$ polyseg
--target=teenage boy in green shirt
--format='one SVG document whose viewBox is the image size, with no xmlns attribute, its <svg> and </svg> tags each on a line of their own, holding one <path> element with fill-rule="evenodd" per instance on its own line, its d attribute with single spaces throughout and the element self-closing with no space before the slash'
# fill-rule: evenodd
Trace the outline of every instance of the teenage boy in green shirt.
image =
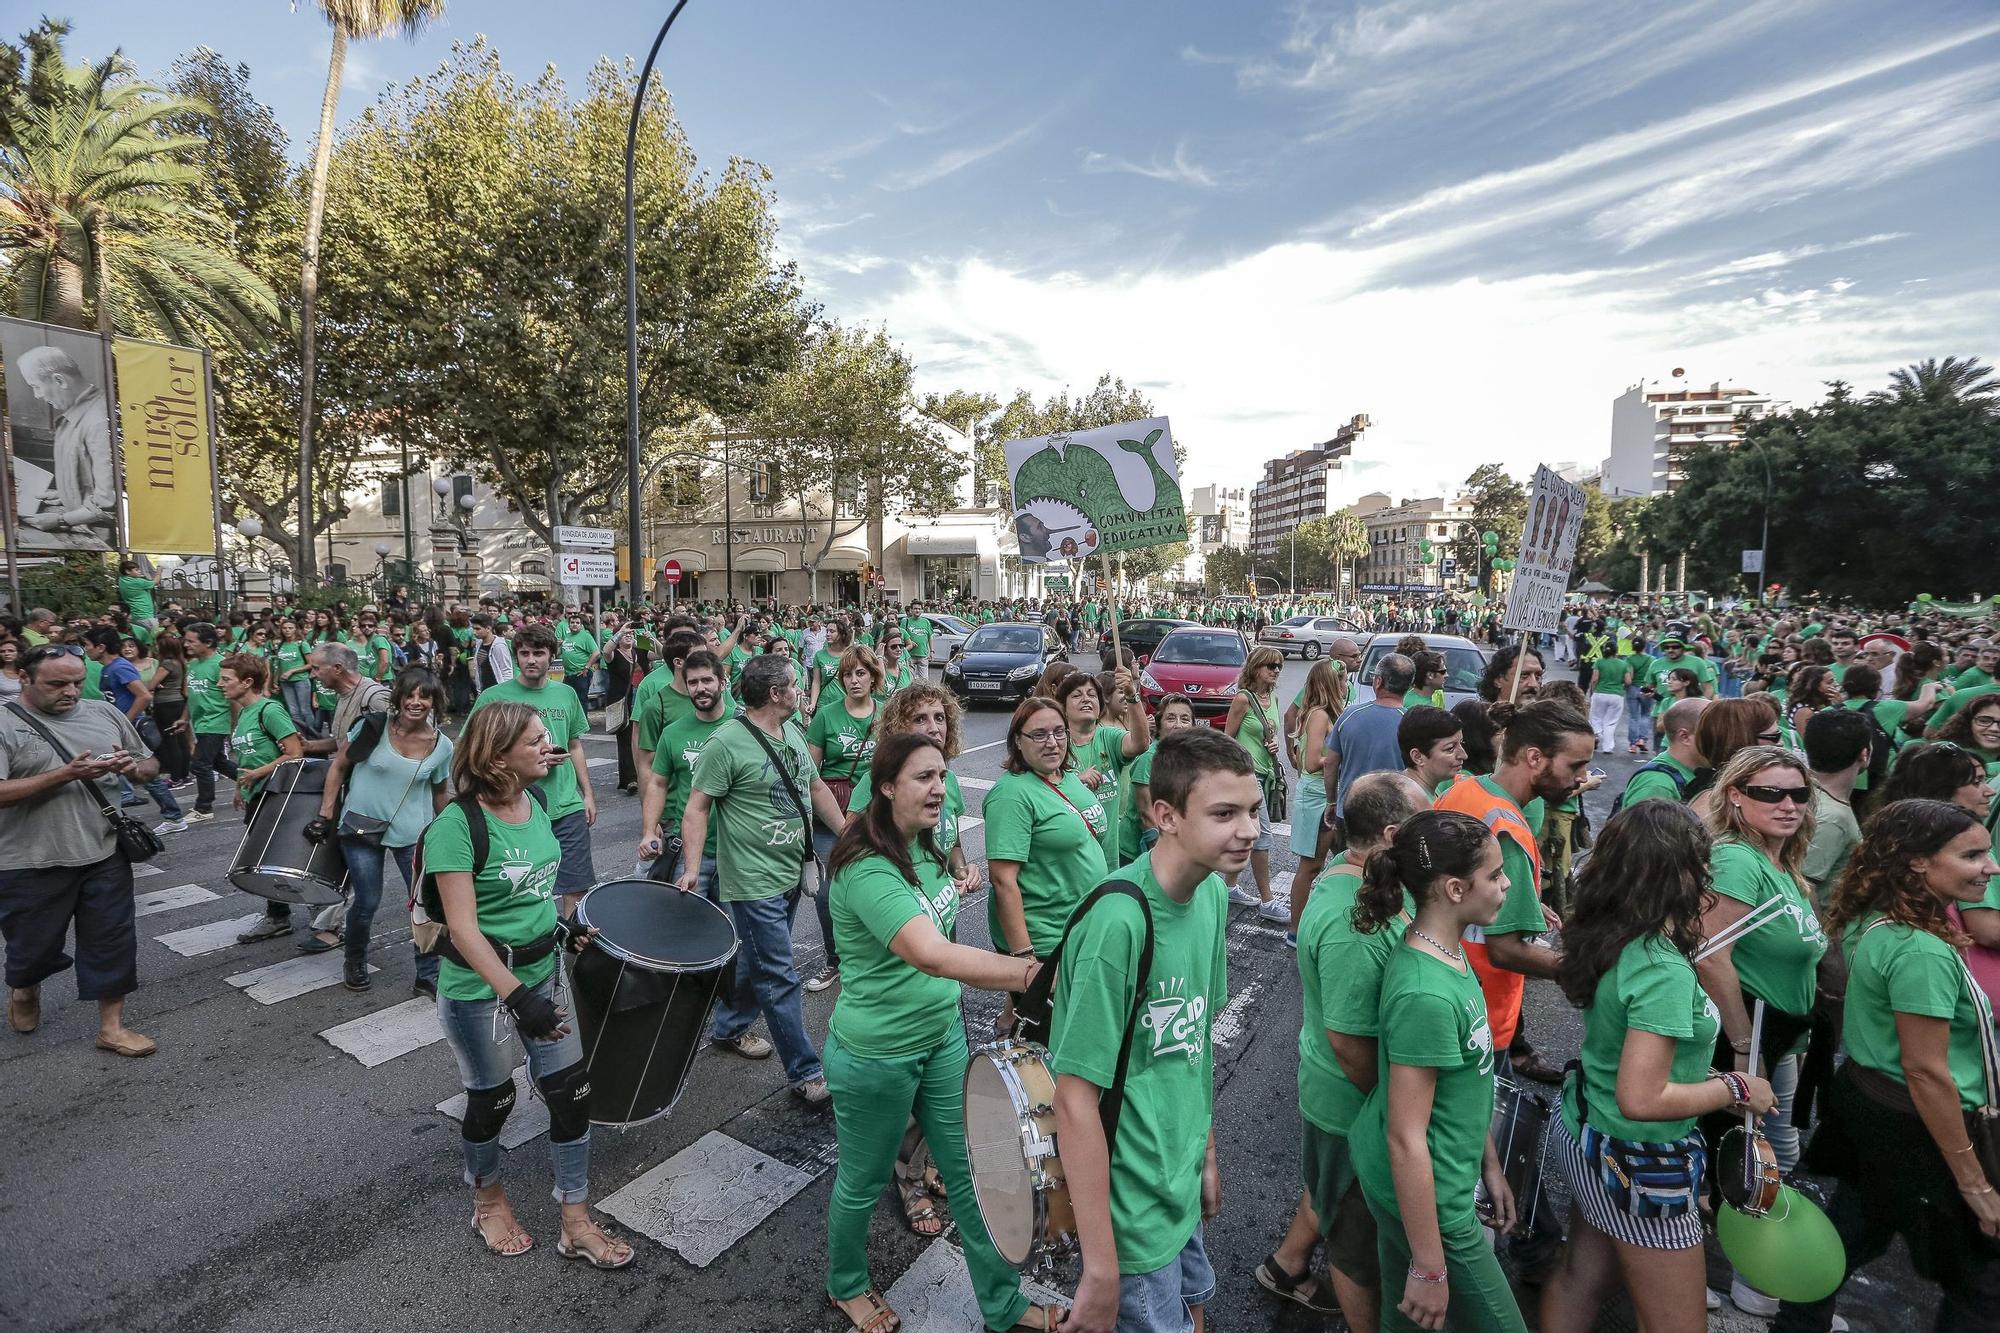
<svg viewBox="0 0 2000 1333">
<path fill-rule="evenodd" d="M 547 677 L 559 649 L 557 634 L 545 624 L 529 624 L 516 633 L 513 644 L 516 678 L 483 690 L 474 702 L 472 712 L 496 702 L 517 702 L 533 707 L 542 718 L 552 747 L 566 752 L 566 760 L 557 762 L 535 785 L 543 794 L 550 825 L 563 849 L 556 890 L 563 896 L 562 915 L 572 915 L 577 900 L 595 881 L 590 833 L 598 814 L 581 737 L 589 727 L 579 696 L 566 687 L 551 685 Z"/>
<path fill-rule="evenodd" d="M 1201 1225 L 1219 1209 L 1221 1188 L 1213 1135 L 1212 1024 L 1226 999 L 1224 880 L 1245 868 L 1256 840 L 1260 790 L 1247 752 L 1213 728 L 1189 728 L 1164 737 L 1156 751 L 1150 786 L 1158 843 L 1118 873 L 1143 891 L 1153 923 L 1151 972 L 1135 976 L 1145 937 L 1145 914 L 1125 895 L 1109 895 L 1073 924 L 1054 987 L 1050 1064 L 1057 1077 L 1055 1112 L 1084 1266 L 1065 1331 L 1081 1333 L 1182 1333 L 1213 1293 L 1216 1280 L 1203 1246 Z M 1119 1052 L 1136 999 L 1144 1001 L 1125 1076 L 1115 1142 L 1107 1153 L 1100 1098 L 1117 1081 Z"/>
</svg>

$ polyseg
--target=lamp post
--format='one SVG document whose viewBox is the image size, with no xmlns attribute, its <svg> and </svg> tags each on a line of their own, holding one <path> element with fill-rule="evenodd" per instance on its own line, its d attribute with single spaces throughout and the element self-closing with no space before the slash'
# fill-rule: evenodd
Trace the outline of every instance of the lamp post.
<svg viewBox="0 0 2000 1333">
<path fill-rule="evenodd" d="M 253 542 L 263 534 L 262 522 L 253 516 L 247 515 L 237 521 L 234 528 L 249 542 Z M 218 613 L 226 609 L 227 601 L 226 585 L 228 577 L 228 570 L 218 561 L 216 573 L 216 590 Z"/>
<path fill-rule="evenodd" d="M 1759 606 L 1767 604 L 1770 581 L 1769 538 L 1769 523 L 1773 485 L 1772 472 L 1768 452 L 1760 442 L 1745 438 L 1740 441 L 1756 450 L 1763 467 L 1765 479 L 1760 544 L 1760 569 L 1758 573 Z M 1727 434 L 1724 438 L 1734 441 L 1737 437 Z"/>
</svg>

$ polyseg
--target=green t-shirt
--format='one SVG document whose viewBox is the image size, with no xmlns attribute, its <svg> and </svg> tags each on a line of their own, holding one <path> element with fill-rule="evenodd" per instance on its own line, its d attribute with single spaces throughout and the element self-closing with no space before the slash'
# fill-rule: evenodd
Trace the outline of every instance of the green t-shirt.
<svg viewBox="0 0 2000 1333">
<path fill-rule="evenodd" d="M 1118 817 L 1119 830 L 1118 843 L 1122 855 L 1128 860 L 1139 855 L 1144 827 L 1137 803 L 1137 787 L 1150 783 L 1150 775 L 1158 745 L 1156 740 L 1131 762 L 1127 770 L 1120 798 Z"/>
<path fill-rule="evenodd" d="M 512 825 L 482 807 L 489 838 L 487 857 L 473 884 L 480 932 L 499 945 L 526 945 L 546 937 L 554 930 L 557 914 L 553 896 L 562 850 L 542 806 L 530 798 L 526 822 Z M 472 872 L 473 850 L 464 810 L 454 801 L 429 824 L 423 839 L 423 863 L 428 873 Z M 473 1001 L 495 998 L 493 990 L 473 970 L 446 959 L 440 967 L 439 993 L 448 999 Z M 548 977 L 557 962 L 553 953 L 544 959 L 512 969 L 519 982 L 533 987 Z"/>
<path fill-rule="evenodd" d="M 1366 1098 L 1341 1069 L 1329 1043 L 1329 1031 L 1357 1037 L 1380 1038 L 1380 989 L 1388 961 L 1408 928 L 1407 916 L 1391 921 L 1378 931 L 1366 934 L 1355 929 L 1350 918 L 1361 883 L 1360 869 L 1344 862 L 1332 867 L 1316 881 L 1299 923 L 1297 957 L 1302 987 L 1303 1024 L 1300 1032 L 1298 1090 L 1302 1117 L 1323 1131 L 1345 1137 Z M 1405 913 L 1414 909 L 1406 894 Z"/>
<path fill-rule="evenodd" d="M 273 700 L 266 698 L 254 702 L 241 710 L 233 721 L 229 744 L 232 758 L 240 768 L 256 768 L 272 762 L 281 754 L 281 740 L 298 733 L 285 707 Z M 262 786 L 261 782 L 243 784 L 242 795 L 246 801 L 254 799 Z"/>
<path fill-rule="evenodd" d="M 945 775 L 945 799 L 934 835 L 939 850 L 948 857 L 959 841 L 959 825 L 966 807 L 959 781 L 955 773 L 947 769 Z M 864 810 L 872 796 L 872 772 L 864 769 L 856 780 L 847 807 L 849 811 L 857 813 Z"/>
<path fill-rule="evenodd" d="M 1071 750 L 1078 773 L 1095 768 L 1102 777 L 1094 797 L 1106 812 L 1115 812 L 1123 808 L 1121 777 L 1132 763 L 1124 756 L 1123 747 L 1128 733 L 1123 727 L 1100 723 L 1087 744 L 1079 744 L 1072 739 Z M 1108 818 L 1099 836 L 1106 868 L 1116 868 L 1130 858 L 1124 855 L 1120 821 Z"/>
<path fill-rule="evenodd" d="M 868 714 L 858 718 L 851 714 L 843 697 L 831 701 L 814 713 L 806 734 L 807 743 L 818 747 L 821 755 L 820 770 L 823 777 L 856 781 L 868 768 L 876 749 L 875 724 L 881 709 L 871 700 Z"/>
<path fill-rule="evenodd" d="M 1018 880 L 1027 928 L 1035 955 L 1045 956 L 1054 949 L 1076 904 L 1108 874 L 1101 838 L 1109 820 L 1100 802 L 1072 771 L 1062 775 L 1060 793 L 1036 773 L 1006 774 L 988 791 L 982 806 L 987 859 L 1018 862 Z M 1007 949 L 994 900 L 989 894 L 989 934 L 997 949 Z"/>
<path fill-rule="evenodd" d="M 187 660 L 185 685 L 191 729 L 195 734 L 228 735 L 232 729 L 231 707 L 221 691 L 219 680 L 222 656 L 218 651 L 199 661 L 191 657 Z"/>
<path fill-rule="evenodd" d="M 1732 961 L 1745 990 L 1790 1015 L 1801 1016 L 1810 1013 L 1816 990 L 1816 968 L 1827 947 L 1827 940 L 1808 893 L 1758 849 L 1742 842 L 1720 841 L 1711 850 L 1712 885 L 1717 893 L 1753 908 L 1776 896 L 1787 902 L 1777 919 L 1739 938 L 1732 948 Z"/>
<path fill-rule="evenodd" d="M 547 728 L 550 745 L 566 752 L 574 740 L 589 730 L 586 716 L 577 694 L 566 686 L 546 684 L 537 689 L 527 687 L 519 678 L 484 689 L 474 701 L 473 712 L 497 702 L 523 703 L 536 710 Z M 547 799 L 547 815 L 552 822 L 584 808 L 574 760 L 565 759 L 535 784 Z"/>
<path fill-rule="evenodd" d="M 1616 657 L 1605 657 L 1596 662 L 1593 668 L 1594 676 L 1593 692 L 1618 695 L 1622 696 L 1633 671 L 1632 663 L 1627 659 Z"/>
<path fill-rule="evenodd" d="M 281 641 L 272 648 L 270 657 L 277 667 L 279 681 L 286 682 L 299 678 L 308 668 L 306 660 L 307 646 L 299 640 Z"/>
<path fill-rule="evenodd" d="M 1503 855 L 1503 868 L 1510 884 L 1499 917 L 1478 936 L 1473 933 L 1478 928 L 1469 928 L 1467 938 L 1481 939 L 1496 934 L 1541 935 L 1548 929 L 1541 907 L 1540 887 L 1533 863 L 1514 838 L 1503 836 L 1498 839 Z M 1535 837 L 1541 837 L 1544 803 L 1535 797 L 1521 813 Z M 1491 775 L 1474 778 L 1486 791 L 1511 803 L 1512 799 Z"/>
<path fill-rule="evenodd" d="M 1377 1086 L 1368 1096 L 1348 1135 L 1354 1168 L 1371 1206 L 1401 1217 L 1386 1141 L 1387 1097 L 1391 1064 L 1436 1069 L 1437 1081 L 1426 1137 L 1433 1171 L 1439 1224 L 1446 1232 L 1468 1232 L 1477 1225 L 1474 1200 L 1493 1109 L 1493 1040 L 1480 983 L 1468 963 L 1462 970 L 1427 952 L 1410 946 L 1407 940 L 1391 954 L 1382 982 Z"/>
<path fill-rule="evenodd" d="M 357 646 L 357 653 L 361 657 L 362 675 L 385 681 L 393 678 L 396 670 L 392 643 L 387 636 L 378 633 Z"/>
<path fill-rule="evenodd" d="M 693 712 L 692 702 L 687 695 L 673 686 L 673 672 L 662 662 L 656 665 L 633 690 L 634 744 L 639 749 L 656 752 L 662 734 L 670 725 Z"/>
<path fill-rule="evenodd" d="M 2000 685 L 1986 685 L 1959 690 L 1938 702 L 1926 721 L 1927 729 L 1938 730 L 1956 713 L 1977 700 L 2000 692 Z"/>
<path fill-rule="evenodd" d="M 810 664 L 812 671 L 818 674 L 822 692 L 840 692 L 841 685 L 837 678 L 842 653 L 823 648 L 814 655 Z"/>
<path fill-rule="evenodd" d="M 662 810 L 662 825 L 670 831 L 679 831 L 692 783 L 692 775 L 703 749 L 716 730 L 730 720 L 726 712 L 723 717 L 711 722 L 692 714 L 664 732 L 654 753 L 653 772 L 665 780 L 665 795 Z M 711 818 L 703 855 L 713 858 L 716 848 L 716 821 Z"/>
<path fill-rule="evenodd" d="M 1843 1017 L 1843 1036 L 1849 1055 L 1863 1067 L 1905 1083 L 1895 1015 L 1901 1013 L 1949 1022 L 1948 1066 L 1965 1109 L 1980 1107 L 1986 1100 L 1980 1037 L 1981 1026 L 1993 1023 L 1992 1011 L 1983 993 L 1967 984 L 1963 966 L 1955 950 L 1935 936 L 1905 924 L 1891 923 L 1867 930 L 1882 914 L 1875 913 L 1849 926 L 1843 945 L 1850 967 Z"/>
<path fill-rule="evenodd" d="M 596 637 L 590 630 L 579 627 L 562 636 L 560 660 L 565 676 L 580 673 L 586 669 L 592 655 L 600 646 Z"/>
<path fill-rule="evenodd" d="M 104 700 L 101 685 L 103 664 L 86 656 L 84 660 L 85 677 L 80 690 L 80 696 L 85 699 L 96 700 Z"/>
<path fill-rule="evenodd" d="M 928 658 L 933 633 L 929 619 L 920 615 L 910 615 L 903 618 L 901 628 L 920 660 Z"/>
<path fill-rule="evenodd" d="M 1184 904 L 1168 897 L 1153 874 L 1149 852 L 1120 872 L 1145 893 L 1155 929 L 1152 969 L 1145 979 L 1135 975 L 1144 941 L 1144 918 L 1137 904 L 1124 895 L 1108 896 L 1080 921 L 1067 943 L 1056 983 L 1050 1049 L 1051 1070 L 1082 1078 L 1101 1089 L 1111 1085 L 1136 994 L 1146 1001 L 1131 1051 L 1110 1171 L 1110 1207 L 1121 1274 L 1150 1273 L 1164 1266 L 1182 1250 L 1200 1220 L 1200 1176 L 1213 1112 L 1212 1024 L 1226 1002 L 1226 891 L 1218 875 L 1207 876 Z M 1079 887 L 1079 895 L 1096 886 L 1094 879 Z"/>
<path fill-rule="evenodd" d="M 806 813 L 793 800 L 787 783 L 751 729 L 754 722 L 733 721 L 710 738 L 695 767 L 692 786 L 712 798 L 710 822 L 715 828 L 719 879 L 723 901 L 753 901 L 788 893 L 800 883 L 803 859 L 810 850 Z M 781 757 L 800 799 L 809 802 L 817 771 L 797 727 L 787 722 L 782 740 L 765 736 L 773 751 Z"/>
<path fill-rule="evenodd" d="M 117 581 L 117 592 L 120 600 L 133 620 L 153 618 L 157 615 L 155 601 L 155 586 L 151 580 L 142 576 L 120 576 Z"/>
<path fill-rule="evenodd" d="M 1591 1003 L 1585 1010 L 1585 1033 L 1581 1056 L 1583 1089 L 1590 1125 L 1611 1136 L 1653 1143 L 1677 1141 L 1695 1127 L 1696 1116 L 1674 1121 L 1632 1121 L 1621 1115 L 1616 1096 L 1616 1079 L 1629 1029 L 1671 1038 L 1675 1044 L 1668 1078 L 1671 1083 L 1694 1084 L 1706 1078 L 1712 1063 L 1721 1014 L 1699 983 L 1692 964 L 1663 937 L 1657 934 L 1628 942 L 1614 965 L 1600 977 Z M 1573 1135 L 1581 1135 L 1574 1082 L 1564 1088 L 1563 1115 Z"/>
<path fill-rule="evenodd" d="M 1684 668 L 1694 671 L 1704 688 L 1712 688 L 1716 682 L 1716 672 L 1714 667 L 1707 659 L 1691 653 L 1684 653 L 1679 661 L 1671 661 L 1664 656 L 1651 658 L 1646 683 L 1664 698 L 1669 693 L 1664 679 L 1671 671 Z"/>
<path fill-rule="evenodd" d="M 832 879 L 829 902 L 842 986 L 830 1023 L 830 1032 L 853 1053 L 864 1058 L 891 1059 L 934 1051 L 959 1021 L 960 983 L 947 977 L 929 976 L 893 953 L 889 941 L 914 918 L 924 914 L 947 940 L 953 935 L 960 899 L 947 868 L 914 843 L 909 849 L 918 882 L 913 885 L 887 857 L 872 855 L 846 865 Z"/>
<path fill-rule="evenodd" d="M 1661 799 L 1676 803 L 1683 799 L 1681 793 L 1695 778 L 1695 771 L 1682 763 L 1670 754 L 1662 751 L 1632 776 L 1625 789 L 1622 808 L 1628 808 L 1647 799 Z M 1659 770 L 1668 767 L 1680 776 L 1681 784 L 1677 787 L 1673 774 Z"/>
<path fill-rule="evenodd" d="M 1261 778 L 1272 771 L 1272 756 L 1265 742 L 1266 738 L 1265 718 L 1270 714 L 1268 709 L 1260 710 L 1259 702 L 1249 698 L 1246 692 L 1246 707 L 1240 722 L 1237 735 L 1238 742 L 1249 752 L 1255 772 Z"/>
<path fill-rule="evenodd" d="M 1951 682 L 1954 689 L 1961 690 L 1982 687 L 1994 683 L 1994 677 L 1989 673 L 1975 666 L 1955 676 Z"/>
</svg>

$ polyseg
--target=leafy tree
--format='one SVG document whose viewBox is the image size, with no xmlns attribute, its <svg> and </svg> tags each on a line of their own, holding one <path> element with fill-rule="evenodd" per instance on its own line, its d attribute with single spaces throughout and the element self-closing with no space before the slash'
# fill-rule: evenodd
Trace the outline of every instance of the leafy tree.
<svg viewBox="0 0 2000 1333">
<path fill-rule="evenodd" d="M 1891 372 L 1889 389 L 1877 391 L 1870 399 L 1935 402 L 1958 400 L 1981 400 L 1991 407 L 2000 408 L 2000 377 L 1996 377 L 1991 368 L 1975 358 L 1945 357 L 1942 362 L 1933 357 Z"/>
<path fill-rule="evenodd" d="M 1579 530 L 1574 563 L 1572 567 L 1572 585 L 1600 576 L 1591 571 L 1602 562 L 1615 540 L 1612 512 L 1613 503 L 1597 485 L 1586 485 L 1584 489 L 1585 501 L 1584 518 Z"/>
<path fill-rule="evenodd" d="M 1210 595 L 1241 593 L 1246 590 L 1252 570 L 1252 559 L 1244 548 L 1224 546 L 1208 554 L 1204 561 L 1204 587 Z"/>
<path fill-rule="evenodd" d="M 1517 552 L 1527 513 L 1527 490 L 1498 464 L 1481 464 L 1467 479 L 1463 493 L 1472 503 L 1471 519 L 1452 544 L 1451 551 L 1462 571 L 1481 571 L 1481 591 L 1492 593 L 1493 573 L 1490 567 L 1482 568 L 1481 539 L 1483 533 L 1490 530 L 1498 534 L 1498 554 L 1509 559 Z"/>
<path fill-rule="evenodd" d="M 1330 562 L 1336 571 L 1346 571 L 1351 576 L 1351 585 L 1359 585 L 1357 566 L 1369 553 L 1371 547 L 1365 522 L 1358 516 L 1343 510 L 1328 516 L 1324 521 L 1328 525 L 1325 546 Z M 1337 590 L 1339 580 L 1335 578 L 1329 585 Z"/>
<path fill-rule="evenodd" d="M 169 120 L 202 112 L 201 104 L 134 78 L 129 63 L 116 53 L 93 64 L 70 64 L 62 48 L 66 25 L 46 20 L 0 59 L 0 242 L 12 310 L 25 318 L 84 328 L 88 304 L 100 333 L 126 332 L 184 343 L 258 342 L 266 336 L 278 312 L 271 288 L 221 244 L 224 222 L 198 207 L 199 169 L 189 158 L 203 146 L 198 139 L 169 130 Z"/>
<path fill-rule="evenodd" d="M 301 264 L 299 325 L 301 337 L 298 485 L 302 530 L 314 529 L 310 511 L 314 484 L 314 454 L 318 272 L 338 102 L 349 40 L 373 40 L 396 32 L 412 39 L 425 25 L 444 14 L 445 0 L 317 0 L 317 6 L 333 31 L 319 126 L 315 144 Z M 298 543 L 296 567 L 302 577 L 310 579 L 315 564 L 310 540 Z"/>
</svg>

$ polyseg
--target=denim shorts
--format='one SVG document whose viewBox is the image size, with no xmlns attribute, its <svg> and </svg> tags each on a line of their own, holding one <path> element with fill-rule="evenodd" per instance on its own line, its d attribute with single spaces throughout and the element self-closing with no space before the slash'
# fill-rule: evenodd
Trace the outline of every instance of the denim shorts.
<svg viewBox="0 0 2000 1333">
<path fill-rule="evenodd" d="M 1171 1262 L 1149 1273 L 1121 1275 L 1117 1333 L 1191 1333 L 1194 1324 L 1190 1306 L 1205 1305 L 1214 1295 L 1217 1281 L 1204 1247 L 1202 1226 L 1198 1223 L 1185 1246 Z"/>
<path fill-rule="evenodd" d="M 513 1018 L 499 999 L 455 1000 L 441 994 L 437 1000 L 438 1015 L 449 1047 L 459 1067 L 462 1086 L 468 1090 L 494 1087 L 508 1082 L 518 1061 L 515 1042 L 517 1034 Z M 556 968 L 532 989 L 570 1014 L 568 1034 L 551 1041 L 519 1037 L 519 1047 L 525 1050 L 532 1078 L 542 1079 L 583 1060 L 582 1042 L 575 1025 L 575 1008 L 563 962 L 559 955 Z"/>
<path fill-rule="evenodd" d="M 594 886 L 596 882 L 593 861 L 591 830 L 584 811 L 579 809 L 552 821 L 551 827 L 561 849 L 556 891 L 561 894 L 579 894 Z"/>
</svg>

